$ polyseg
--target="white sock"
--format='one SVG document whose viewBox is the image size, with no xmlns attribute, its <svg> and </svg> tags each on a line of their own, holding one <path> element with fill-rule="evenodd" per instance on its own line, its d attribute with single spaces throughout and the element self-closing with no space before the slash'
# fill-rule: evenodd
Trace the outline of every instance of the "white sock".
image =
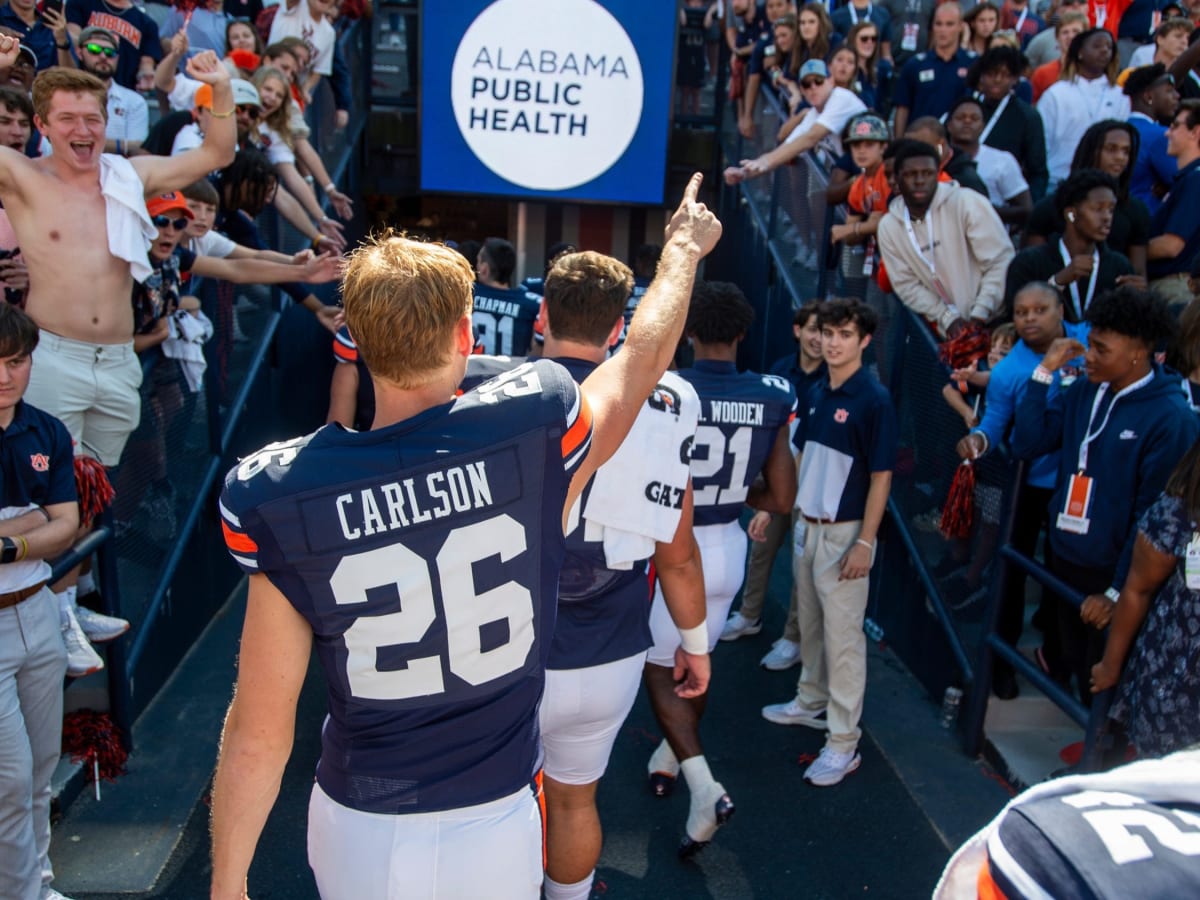
<svg viewBox="0 0 1200 900">
<path fill-rule="evenodd" d="M 681 768 L 688 785 L 691 797 L 686 827 L 687 834 L 695 841 L 708 842 L 719 827 L 716 820 L 715 805 L 724 792 L 723 786 L 714 779 L 704 756 L 700 755 L 684 760 L 681 764 Z"/>
<path fill-rule="evenodd" d="M 715 782 L 706 759 L 703 755 L 697 755 L 681 762 L 680 766 L 692 796 L 708 794 L 707 787 Z"/>
<path fill-rule="evenodd" d="M 595 873 L 594 869 L 584 880 L 571 884 L 562 884 L 555 881 L 547 875 L 544 876 L 543 889 L 545 900 L 588 900 L 591 890 Z"/>
<path fill-rule="evenodd" d="M 648 767 L 649 773 L 661 772 L 673 776 L 677 776 L 680 769 L 679 763 L 670 747 L 669 743 L 664 739 L 656 749 L 649 760 Z"/>
<path fill-rule="evenodd" d="M 96 591 L 96 585 L 91 571 L 79 575 L 77 584 L 78 594 L 83 595 Z"/>
</svg>

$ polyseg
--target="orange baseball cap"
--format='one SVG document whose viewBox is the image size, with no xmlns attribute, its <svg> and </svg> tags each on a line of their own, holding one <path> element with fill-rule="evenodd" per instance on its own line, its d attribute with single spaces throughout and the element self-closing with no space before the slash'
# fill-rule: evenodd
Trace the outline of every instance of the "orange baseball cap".
<svg viewBox="0 0 1200 900">
<path fill-rule="evenodd" d="M 184 196 L 179 192 L 170 192 L 150 198 L 146 204 L 148 213 L 153 216 L 172 211 L 179 211 L 191 220 L 194 216 L 188 207 Z"/>
<path fill-rule="evenodd" d="M 206 83 L 201 85 L 197 90 L 194 97 L 194 107 L 198 109 L 203 108 L 212 109 L 213 102 L 211 85 Z"/>
</svg>

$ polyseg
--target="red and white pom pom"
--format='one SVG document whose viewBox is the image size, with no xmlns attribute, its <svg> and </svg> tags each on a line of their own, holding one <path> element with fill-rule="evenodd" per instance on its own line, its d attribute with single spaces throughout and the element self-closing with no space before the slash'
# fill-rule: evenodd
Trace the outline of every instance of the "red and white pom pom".
<svg viewBox="0 0 1200 900">
<path fill-rule="evenodd" d="M 976 480 L 974 466 L 970 460 L 964 460 L 957 468 L 949 490 L 939 523 L 939 531 L 946 539 L 964 539 L 970 536 L 975 517 L 974 498 Z"/>
<path fill-rule="evenodd" d="M 74 469 L 79 500 L 81 525 L 89 527 L 94 519 L 104 511 L 112 502 L 115 492 L 104 467 L 97 459 L 85 456 L 75 456 L 74 461 Z"/>
</svg>

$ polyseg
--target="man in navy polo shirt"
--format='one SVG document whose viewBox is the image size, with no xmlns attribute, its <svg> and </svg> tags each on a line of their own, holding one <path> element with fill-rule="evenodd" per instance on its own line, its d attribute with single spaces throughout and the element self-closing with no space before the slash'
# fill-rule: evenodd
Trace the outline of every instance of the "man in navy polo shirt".
<svg viewBox="0 0 1200 900">
<path fill-rule="evenodd" d="M 801 448 L 796 506 L 807 524 L 803 556 L 793 564 L 798 588 L 802 670 L 794 700 L 764 707 L 763 717 L 778 724 L 803 725 L 828 732 L 826 744 L 803 778 L 814 786 L 833 786 L 859 767 L 861 759 L 857 752 L 866 676 L 866 640 L 862 629 L 878 532 L 888 498 L 897 452 L 898 430 L 894 407 L 884 387 L 862 367 L 862 355 L 878 323 L 872 308 L 855 299 L 837 299 L 823 304 L 818 313 L 828 380 L 811 389 L 793 442 Z M 752 535 L 765 524 L 761 512 L 751 523 Z"/>
<path fill-rule="evenodd" d="M 908 122 L 924 116 L 941 117 L 965 90 L 967 71 L 977 55 L 960 47 L 962 12 L 958 3 L 951 2 L 938 5 L 933 18 L 930 50 L 918 54 L 907 62 L 900 71 L 894 95 L 895 117 L 894 134 L 904 134 Z"/>
<path fill-rule="evenodd" d="M 69 661 L 61 630 L 59 599 L 45 586 L 51 570 L 46 560 L 63 552 L 73 541 L 79 522 L 71 438 L 62 422 L 23 402 L 39 332 L 32 320 L 15 306 L 0 302 L 0 466 L 5 490 L 0 513 L 0 711 L 0 839 L 0 897 L 27 900 L 63 897 L 48 886 L 53 877 L 49 861 L 51 777 L 60 756 L 63 706 L 62 683 Z"/>
<path fill-rule="evenodd" d="M 1151 238 L 1148 247 L 1150 286 L 1173 306 L 1185 305 L 1193 299 L 1187 282 L 1192 261 L 1200 250 L 1200 100 L 1186 100 L 1181 102 L 1167 133 L 1167 152 L 1176 159 L 1179 171 L 1163 204 L 1152 218 Z"/>
</svg>

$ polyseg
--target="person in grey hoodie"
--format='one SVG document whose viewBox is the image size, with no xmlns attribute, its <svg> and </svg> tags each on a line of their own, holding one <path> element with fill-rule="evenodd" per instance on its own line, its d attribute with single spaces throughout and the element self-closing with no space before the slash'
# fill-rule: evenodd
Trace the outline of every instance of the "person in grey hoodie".
<svg viewBox="0 0 1200 900">
<path fill-rule="evenodd" d="M 987 198 L 950 182 L 938 183 L 939 157 L 936 148 L 918 141 L 904 141 L 895 153 L 895 177 L 900 194 L 890 201 L 888 212 L 880 222 L 877 237 L 890 281 L 903 304 L 935 326 L 942 337 L 952 339 L 964 329 L 969 319 L 985 324 L 1001 309 L 1006 271 L 1015 251 L 1002 223 Z"/>
</svg>

